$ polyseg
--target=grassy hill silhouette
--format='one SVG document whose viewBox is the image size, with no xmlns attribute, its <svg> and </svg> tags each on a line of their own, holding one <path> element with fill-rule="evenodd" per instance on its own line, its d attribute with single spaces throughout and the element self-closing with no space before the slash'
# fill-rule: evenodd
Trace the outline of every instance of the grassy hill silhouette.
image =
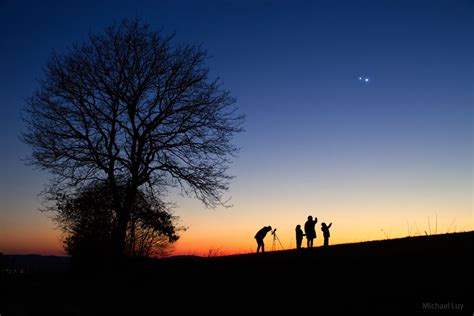
<svg viewBox="0 0 474 316">
<path fill-rule="evenodd" d="M 376 312 L 447 313 L 452 315 L 458 313 L 472 314 L 472 243 L 474 232 L 414 237 L 330 246 L 326 249 L 318 248 L 205 258 L 201 257 L 181 257 L 158 260 L 136 260 L 129 263 L 124 271 L 102 275 L 76 276 L 59 269 L 57 273 L 37 273 L 15 277 L 2 276 L 0 310 L 3 315 L 44 312 L 53 313 L 68 313 L 72 315 L 90 315 L 108 313 L 120 313 L 135 314 L 147 312 L 162 313 L 215 313 L 219 314 L 240 313 L 268 313 L 281 312 L 290 313 L 309 312 L 316 314 L 323 312 Z"/>
</svg>

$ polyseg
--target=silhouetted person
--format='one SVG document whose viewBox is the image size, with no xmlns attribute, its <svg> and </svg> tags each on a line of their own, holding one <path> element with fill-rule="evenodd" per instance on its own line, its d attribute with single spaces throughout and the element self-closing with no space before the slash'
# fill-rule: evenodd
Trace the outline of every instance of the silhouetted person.
<svg viewBox="0 0 474 316">
<path fill-rule="evenodd" d="M 301 225 L 297 225 L 295 230 L 296 232 L 296 245 L 297 249 L 301 249 L 302 242 L 304 234 L 301 228 Z"/>
<path fill-rule="evenodd" d="M 323 222 L 321 225 L 321 229 L 323 233 L 324 241 L 324 246 L 326 247 L 328 246 L 330 234 L 329 229 L 332 225 L 332 223 L 331 222 L 328 226 Z"/>
<path fill-rule="evenodd" d="M 316 233 L 315 226 L 317 222 L 317 218 L 316 218 L 313 220 L 312 216 L 308 216 L 308 219 L 305 224 L 304 229 L 306 236 L 307 242 L 307 246 L 308 248 L 312 248 L 313 246 L 313 241 L 316 237 Z"/>
<path fill-rule="evenodd" d="M 261 249 L 263 254 L 264 250 L 264 243 L 263 241 L 267 233 L 272 230 L 272 227 L 270 226 L 265 226 L 256 233 L 255 238 L 257 242 L 258 246 L 257 248 L 257 252 L 258 254 L 261 247 Z"/>
</svg>

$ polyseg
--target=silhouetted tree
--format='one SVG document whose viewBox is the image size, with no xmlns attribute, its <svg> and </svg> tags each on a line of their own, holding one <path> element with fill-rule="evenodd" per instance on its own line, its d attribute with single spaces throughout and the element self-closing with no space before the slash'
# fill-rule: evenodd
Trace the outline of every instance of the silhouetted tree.
<svg viewBox="0 0 474 316">
<path fill-rule="evenodd" d="M 64 194 L 57 197 L 55 205 L 48 209 L 53 212 L 53 219 L 64 233 L 64 243 L 66 251 L 77 261 L 105 261 L 112 253 L 113 233 L 117 224 L 117 217 L 114 211 L 110 186 L 103 184 L 89 186 L 81 189 L 77 193 L 68 195 Z M 145 257 L 165 254 L 171 244 L 178 240 L 177 231 L 181 229 L 176 226 L 177 218 L 173 216 L 165 203 L 153 196 L 139 190 L 133 206 L 130 210 L 130 219 L 126 233 L 125 254 L 129 256 L 136 256 Z M 119 187 L 119 193 L 124 193 L 127 188 Z"/>
<path fill-rule="evenodd" d="M 185 194 L 193 195 L 209 207 L 226 204 L 221 195 L 228 189 L 230 177 L 227 173 L 231 156 L 238 150 L 231 143 L 232 137 L 240 131 L 244 118 L 236 113 L 235 101 L 228 92 L 222 89 L 217 79 L 211 80 L 205 64 L 208 55 L 197 46 L 172 45 L 173 36 L 163 36 L 138 20 L 130 21 L 126 20 L 105 29 L 104 33 L 92 35 L 82 44 L 75 44 L 64 54 L 53 53 L 46 66 L 44 76 L 38 89 L 28 101 L 23 114 L 26 127 L 22 140 L 33 148 L 30 163 L 53 173 L 57 177 L 47 185 L 50 196 L 71 192 L 79 186 L 86 186 L 93 182 L 106 183 L 110 188 L 113 212 L 117 223 L 112 237 L 117 255 L 123 255 L 126 249 L 127 229 L 131 220 L 131 212 L 140 188 L 145 187 L 151 192 L 164 192 L 167 186 L 178 186 Z"/>
</svg>

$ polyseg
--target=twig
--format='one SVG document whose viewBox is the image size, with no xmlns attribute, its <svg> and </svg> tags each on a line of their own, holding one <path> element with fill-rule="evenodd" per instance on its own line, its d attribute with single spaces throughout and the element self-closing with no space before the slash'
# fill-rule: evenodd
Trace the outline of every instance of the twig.
<svg viewBox="0 0 474 316">
<path fill-rule="evenodd" d="M 430 219 L 428 215 L 428 221 L 429 231 L 429 235 L 431 235 L 431 232 Z M 426 234 L 426 231 L 425 232 Z"/>
<path fill-rule="evenodd" d="M 448 227 L 447 233 L 449 233 L 450 229 L 455 222 L 456 220 L 456 218 L 454 218 L 450 225 Z"/>
<path fill-rule="evenodd" d="M 417 226 L 416 221 L 414 222 L 417 232 L 418 237 L 420 234 L 420 233 Z"/>
</svg>

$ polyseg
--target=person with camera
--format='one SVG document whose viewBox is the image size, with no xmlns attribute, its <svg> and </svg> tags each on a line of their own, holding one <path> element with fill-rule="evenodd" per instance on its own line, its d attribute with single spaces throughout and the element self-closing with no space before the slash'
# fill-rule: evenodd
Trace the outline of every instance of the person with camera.
<svg viewBox="0 0 474 316">
<path fill-rule="evenodd" d="M 272 227 L 270 226 L 266 226 L 262 228 L 256 233 L 255 238 L 257 242 L 258 247 L 257 248 L 257 252 L 258 254 L 260 249 L 261 249 L 263 254 L 264 252 L 264 243 L 263 241 L 267 233 L 272 230 Z"/>
</svg>

